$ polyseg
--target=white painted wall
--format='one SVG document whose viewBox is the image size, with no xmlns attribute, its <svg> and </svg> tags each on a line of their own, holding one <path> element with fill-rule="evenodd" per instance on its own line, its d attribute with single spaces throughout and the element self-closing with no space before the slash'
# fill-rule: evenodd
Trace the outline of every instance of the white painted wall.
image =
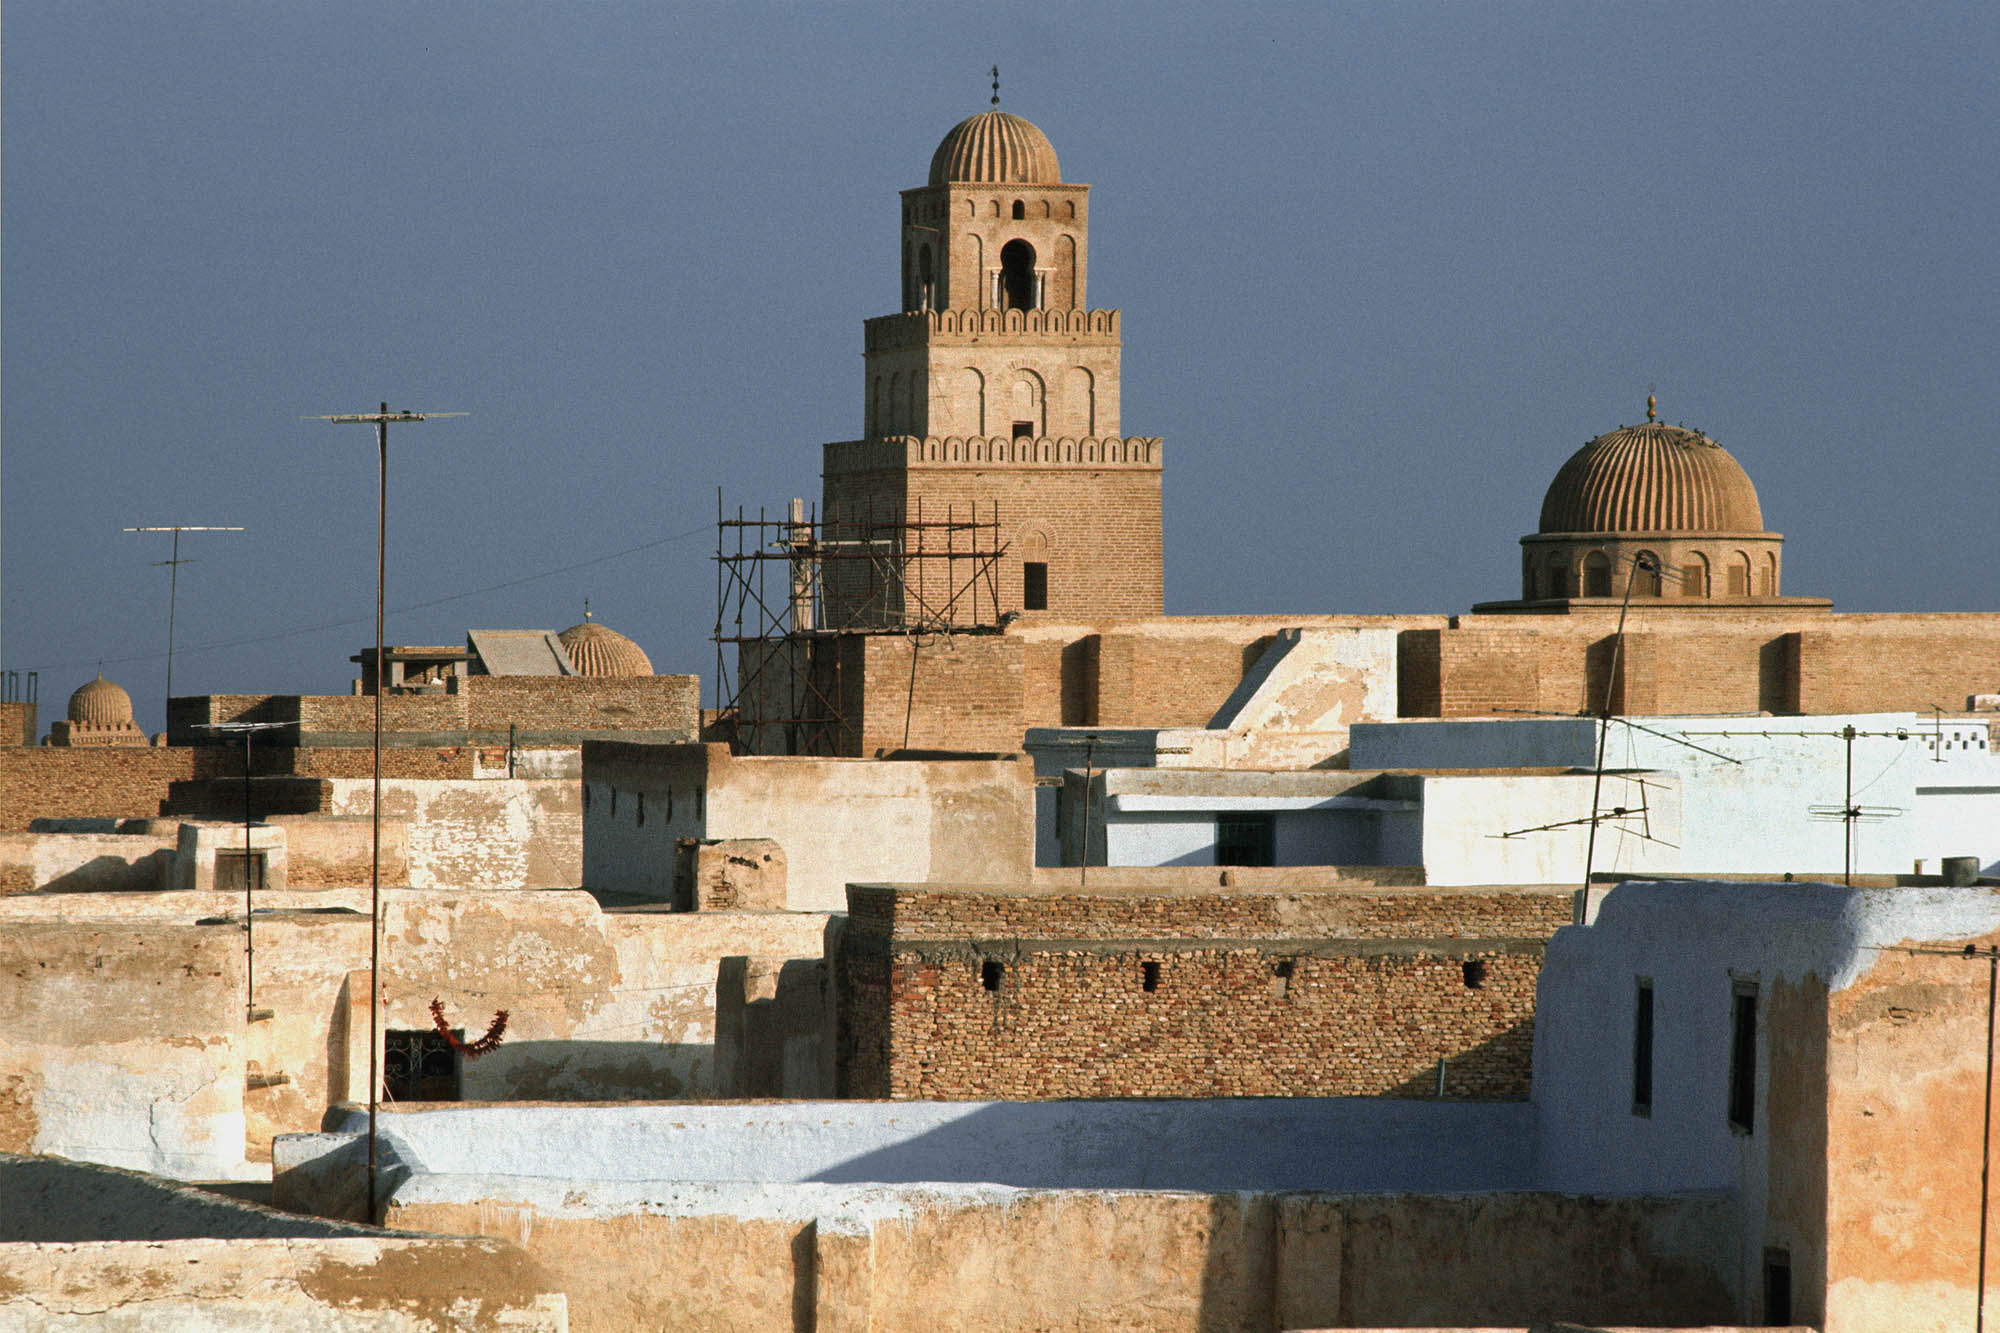
<svg viewBox="0 0 2000 1333">
<path fill-rule="evenodd" d="M 484 1175 L 503 1162 L 508 1175 L 583 1180 L 758 1183 L 977 1182 L 1065 1188 L 1410 1190 L 1526 1188 L 1533 1131 L 1530 1104 L 1351 1099 L 1262 1099 L 993 1102 L 818 1102 L 596 1106 L 483 1106 L 391 1113 L 381 1126 L 403 1160 L 425 1173 Z M 364 1112 L 339 1124 L 342 1135 L 366 1132 Z"/>
<path fill-rule="evenodd" d="M 581 883 L 582 832 L 579 782 L 570 779 L 517 778 L 513 779 L 385 779 L 381 785 L 384 816 L 409 822 L 409 887 L 461 889 L 577 888 Z M 373 801 L 371 779 L 331 779 L 330 814 L 367 816 Z"/>
<path fill-rule="evenodd" d="M 1865 734 L 1853 742 L 1853 802 L 1896 813 L 1855 825 L 1853 866 L 1857 873 L 1910 873 L 1918 860 L 1953 855 L 1978 855 L 1983 866 L 2000 864 L 2000 759 L 1986 749 L 1984 724 L 1944 722 L 1943 762 L 1935 759 L 1938 724 L 1910 713 L 1808 717 L 1641 717 L 1611 722 L 1605 748 L 1606 768 L 1658 770 L 1680 776 L 1684 840 L 1678 868 L 1688 873 L 1764 873 L 1823 877 L 1843 870 L 1843 826 L 1838 819 L 1813 814 L 1815 807 L 1838 812 L 1847 800 L 1847 744 L 1836 735 L 1849 724 Z M 1474 719 L 1365 724 L 1353 728 L 1352 753 L 1356 767 L 1501 768 L 1548 765 L 1590 768 L 1596 763 L 1597 719 Z M 1588 815 L 1588 794 L 1579 801 L 1576 813 Z"/>
</svg>

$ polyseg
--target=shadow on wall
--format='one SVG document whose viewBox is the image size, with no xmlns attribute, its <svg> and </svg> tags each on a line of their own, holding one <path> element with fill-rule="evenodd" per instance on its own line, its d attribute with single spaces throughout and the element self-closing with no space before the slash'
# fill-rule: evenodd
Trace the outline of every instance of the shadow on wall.
<svg viewBox="0 0 2000 1333">
<path fill-rule="evenodd" d="M 164 848 L 134 860 L 108 855 L 97 857 L 56 876 L 37 888 L 38 893 L 63 893 L 150 892 L 166 888 L 177 857 L 175 849 Z"/>
<path fill-rule="evenodd" d="M 636 1041 L 527 1040 L 506 1042 L 496 1050 L 462 1067 L 466 1101 L 584 1101 L 673 1100 L 682 1098 L 688 1087 L 700 1085 L 714 1061 L 713 1044 Z"/>
<path fill-rule="evenodd" d="M 1523 1188 L 1529 1183 L 1531 1108 L 1525 1103 L 1415 1102 L 1391 1099 L 1229 1098 L 1226 1117 L 1217 1117 L 1214 1102 L 1119 1099 L 986 1104 L 927 1130 L 803 1177 L 831 1183 L 982 1182 L 1023 1188 L 1209 1191 L 1282 1190 L 1402 1191 Z"/>
<path fill-rule="evenodd" d="M 261 1237 L 320 1237 L 379 1233 L 321 1218 L 299 1216 L 226 1199 L 179 1183 L 128 1170 L 55 1158 L 0 1154 L 0 1238 L 0 1243 L 72 1243 Z"/>
<path fill-rule="evenodd" d="M 1526 1100 L 1532 1091 L 1530 1074 L 1534 1041 L 1532 1018 L 1513 1023 L 1508 1029 L 1447 1060 L 1442 1060 L 1390 1088 L 1384 1095 L 1392 1098 L 1465 1101 Z"/>
</svg>

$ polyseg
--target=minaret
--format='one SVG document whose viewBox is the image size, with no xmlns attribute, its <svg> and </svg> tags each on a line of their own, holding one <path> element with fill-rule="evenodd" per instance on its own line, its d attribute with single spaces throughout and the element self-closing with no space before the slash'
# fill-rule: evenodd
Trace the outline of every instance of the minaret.
<svg viewBox="0 0 2000 1333">
<path fill-rule="evenodd" d="M 990 571 L 992 595 L 975 602 L 937 584 L 947 576 L 937 561 L 905 563 L 909 592 L 925 581 L 921 597 L 904 597 L 894 588 L 856 586 L 864 571 L 851 565 L 826 570 L 830 612 L 859 628 L 911 623 L 951 602 L 950 624 L 991 621 L 994 611 L 1047 611 L 1073 621 L 1162 614 L 1161 441 L 1120 435 L 1120 319 L 1117 311 L 1086 306 L 1089 186 L 1063 182 L 1055 149 L 1036 125 L 998 109 L 997 72 L 992 107 L 956 125 L 936 148 L 926 185 L 901 192 L 901 311 L 865 324 L 865 439 L 825 446 L 823 518 L 834 525 L 889 519 L 997 518 L 1003 554 Z M 973 567 L 962 561 L 953 578 L 967 578 Z"/>
</svg>

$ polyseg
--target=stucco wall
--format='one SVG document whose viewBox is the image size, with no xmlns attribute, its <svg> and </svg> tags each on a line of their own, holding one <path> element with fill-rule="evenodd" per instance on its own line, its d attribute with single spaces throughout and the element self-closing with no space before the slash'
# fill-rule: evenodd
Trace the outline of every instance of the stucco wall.
<svg viewBox="0 0 2000 1333">
<path fill-rule="evenodd" d="M 270 1015 L 247 1023 L 240 897 L 213 893 L 37 895 L 0 899 L 0 1150 L 45 1152 L 190 1178 L 227 1177 L 268 1156 L 272 1135 L 315 1128 L 330 1103 L 366 1098 L 368 940 L 365 891 L 269 893 L 256 920 L 255 1003 Z M 589 894 L 541 891 L 451 893 L 393 890 L 384 894 L 383 1030 L 430 1030 L 430 1000 L 442 1000 L 449 1020 L 476 1037 L 500 1008 L 511 1012 L 501 1048 L 462 1067 L 466 1098 L 622 1099 L 714 1096 L 718 962 L 729 955 L 773 961 L 821 956 L 827 917 L 786 913 L 603 913 Z"/>
<path fill-rule="evenodd" d="M 170 822 L 132 821 L 147 831 L 126 833 L 0 833 L 0 893 L 25 892 L 46 888 L 64 892 L 141 891 L 165 887 L 171 870 L 178 833 Z"/>
<path fill-rule="evenodd" d="M 1742 1261 L 1747 1290 L 1769 1244 L 1792 1251 L 1795 1312 L 1816 1322 L 1824 1289 L 1826 1327 L 1904 1327 L 1883 1310 L 1972 1303 L 1964 1291 L 1977 1249 L 1979 1085 L 1984 1066 L 1985 967 L 1961 954 L 1964 941 L 1984 947 L 2000 927 L 2000 895 L 1989 889 L 1848 889 L 1836 885 L 1659 882 L 1623 884 L 1605 896 L 1591 925 L 1560 930 L 1549 944 L 1537 1009 L 1536 1090 L 1543 1180 L 1560 1189 L 1645 1193 L 1678 1188 L 1734 1190 L 1743 1206 Z M 1738 986 L 1756 987 L 1755 1117 L 1746 1132 L 1729 1125 L 1731 1009 Z M 1649 1114 L 1634 1113 L 1632 1084 L 1636 986 L 1642 977 L 1653 987 L 1653 1094 Z"/>
<path fill-rule="evenodd" d="M 409 886 L 418 888 L 481 889 L 574 888 L 581 884 L 582 813 L 579 784 L 571 779 L 384 779 L 382 795 L 383 816 L 408 823 Z M 373 781 L 353 778 L 329 778 L 328 814 L 368 816 L 373 808 Z"/>
<path fill-rule="evenodd" d="M 1024 756 L 883 761 L 730 755 L 726 746 L 649 746 L 607 742 L 585 744 L 585 880 L 592 888 L 669 900 L 677 839 L 774 839 L 787 859 L 787 904 L 792 911 L 841 911 L 848 882 L 876 879 L 955 882 L 1027 879 L 1034 847 L 1032 767 Z"/>
<path fill-rule="evenodd" d="M 530 1333 L 560 1333 L 567 1328 L 567 1299 L 544 1270 L 515 1246 L 483 1238 L 376 1236 L 190 1239 L 163 1241 L 0 1245 L 0 1325 L 31 1330 L 85 1328 L 112 1333 L 140 1333 L 163 1328 L 253 1330 L 366 1328 L 384 1333 L 436 1333 L 471 1328 L 505 1328 Z"/>
</svg>

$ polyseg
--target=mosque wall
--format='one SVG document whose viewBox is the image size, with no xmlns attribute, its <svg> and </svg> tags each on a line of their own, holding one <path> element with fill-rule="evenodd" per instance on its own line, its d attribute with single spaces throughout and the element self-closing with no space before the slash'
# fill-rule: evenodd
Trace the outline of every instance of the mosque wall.
<svg viewBox="0 0 2000 1333">
<path fill-rule="evenodd" d="M 1081 1097 L 1389 1096 L 1434 1099 L 1506 1099 L 1527 1097 L 1540 943 L 1570 917 L 1568 892 L 1419 893 L 1355 890 L 980 891 L 854 884 L 835 966 L 841 1026 L 836 1060 L 842 1096 L 1030 1100 Z"/>
</svg>

